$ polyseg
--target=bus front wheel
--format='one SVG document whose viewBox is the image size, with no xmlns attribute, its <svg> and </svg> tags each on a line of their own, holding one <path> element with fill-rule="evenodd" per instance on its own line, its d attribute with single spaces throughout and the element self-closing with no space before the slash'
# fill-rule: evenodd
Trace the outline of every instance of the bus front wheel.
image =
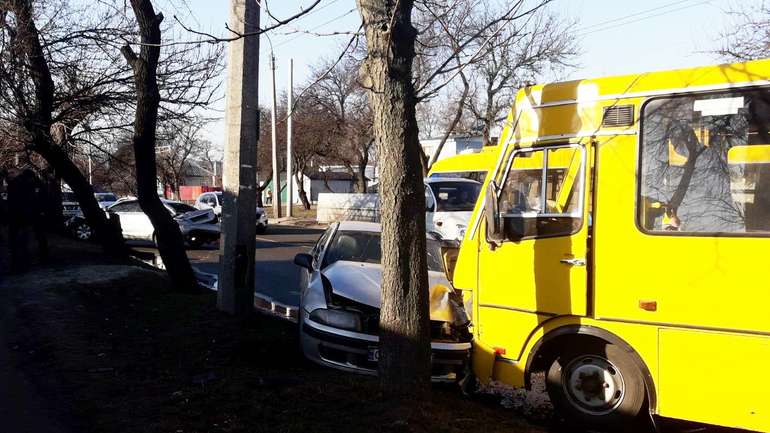
<svg viewBox="0 0 770 433">
<path fill-rule="evenodd" d="M 561 350 L 554 359 L 547 372 L 547 391 L 558 415 L 564 417 L 567 422 L 588 428 L 609 429 L 619 429 L 636 421 L 646 408 L 646 391 L 642 373 L 629 354 L 616 345 L 592 339 Z"/>
</svg>

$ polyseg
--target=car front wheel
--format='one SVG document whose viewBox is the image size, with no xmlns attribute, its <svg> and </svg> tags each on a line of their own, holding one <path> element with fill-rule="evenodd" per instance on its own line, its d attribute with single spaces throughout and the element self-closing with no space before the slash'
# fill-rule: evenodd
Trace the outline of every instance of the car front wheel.
<svg viewBox="0 0 770 433">
<path fill-rule="evenodd" d="M 85 222 L 80 222 L 74 227 L 73 232 L 74 236 L 79 240 L 84 241 L 90 241 L 93 237 L 93 231 L 90 226 Z"/>
</svg>

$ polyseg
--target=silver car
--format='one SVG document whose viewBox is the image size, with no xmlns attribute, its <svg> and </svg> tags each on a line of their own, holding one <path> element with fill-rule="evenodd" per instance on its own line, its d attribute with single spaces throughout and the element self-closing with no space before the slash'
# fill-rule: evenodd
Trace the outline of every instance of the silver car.
<svg viewBox="0 0 770 433">
<path fill-rule="evenodd" d="M 376 375 L 379 356 L 379 327 L 381 266 L 380 261 L 380 225 L 376 223 L 352 222 L 339 222 L 331 225 L 309 254 L 297 254 L 294 262 L 302 268 L 299 320 L 301 344 L 304 355 L 319 364 L 347 371 Z M 454 290 L 445 276 L 439 241 L 429 235 L 428 244 L 428 258 L 431 319 L 432 377 L 434 381 L 456 381 L 464 372 L 470 349 L 469 319 L 460 293 Z"/>
</svg>

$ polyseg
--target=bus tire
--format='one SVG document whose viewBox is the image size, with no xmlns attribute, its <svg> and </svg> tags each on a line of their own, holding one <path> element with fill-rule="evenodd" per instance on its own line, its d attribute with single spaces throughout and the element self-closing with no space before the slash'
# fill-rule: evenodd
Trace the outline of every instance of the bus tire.
<svg viewBox="0 0 770 433">
<path fill-rule="evenodd" d="M 619 346 L 593 338 L 580 340 L 578 344 L 571 344 L 560 349 L 547 370 L 546 378 L 547 392 L 559 416 L 572 425 L 590 429 L 617 431 L 627 430 L 631 423 L 638 422 L 647 409 L 646 389 L 643 375 L 631 356 Z"/>
</svg>

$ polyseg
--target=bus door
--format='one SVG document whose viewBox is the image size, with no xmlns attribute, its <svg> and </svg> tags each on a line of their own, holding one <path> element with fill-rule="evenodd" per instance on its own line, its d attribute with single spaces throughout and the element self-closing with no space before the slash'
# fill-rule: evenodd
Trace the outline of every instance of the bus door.
<svg viewBox="0 0 770 433">
<path fill-rule="evenodd" d="M 483 226 L 479 255 L 478 308 L 479 339 L 481 343 L 512 359 L 517 359 L 529 334 L 539 323 L 558 315 L 582 315 L 586 314 L 587 284 L 587 240 L 588 232 L 586 180 L 589 174 L 587 168 L 589 140 L 584 144 L 578 143 L 514 150 L 503 170 L 496 178 L 499 183 L 497 209 L 492 213 L 499 215 L 497 234 L 491 235 L 486 221 Z"/>
</svg>

